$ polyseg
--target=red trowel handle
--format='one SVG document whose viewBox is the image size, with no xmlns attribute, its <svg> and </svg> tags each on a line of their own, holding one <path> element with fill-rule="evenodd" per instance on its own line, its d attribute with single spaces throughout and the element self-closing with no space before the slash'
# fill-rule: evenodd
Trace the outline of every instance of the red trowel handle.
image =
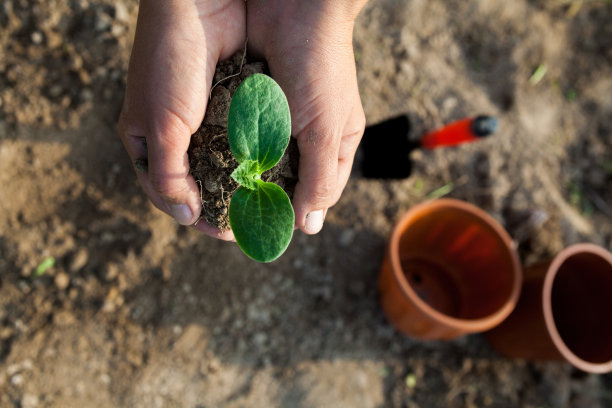
<svg viewBox="0 0 612 408">
<path fill-rule="evenodd" d="M 474 118 L 466 118 L 450 124 L 444 127 L 425 134 L 420 143 L 422 148 L 429 149 L 459 145 L 459 144 L 473 142 L 492 134 L 497 130 L 498 122 L 495 117 L 481 115 Z"/>
</svg>

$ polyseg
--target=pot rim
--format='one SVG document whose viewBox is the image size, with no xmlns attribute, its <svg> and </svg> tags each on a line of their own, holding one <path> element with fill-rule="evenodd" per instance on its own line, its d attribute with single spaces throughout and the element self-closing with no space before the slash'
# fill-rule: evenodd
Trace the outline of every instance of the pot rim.
<svg viewBox="0 0 612 408">
<path fill-rule="evenodd" d="M 600 363 L 595 363 L 587 361 L 578 356 L 566 345 L 561 336 L 554 321 L 551 301 L 552 291 L 554 280 L 562 264 L 569 258 L 579 253 L 592 254 L 600 257 L 612 265 L 612 253 L 597 245 L 589 243 L 580 243 L 569 246 L 556 255 L 548 268 L 544 282 L 542 293 L 542 304 L 545 322 L 550 336 L 555 345 L 564 358 L 577 368 L 587 372 L 599 374 L 607 373 L 612 371 L 612 359 L 606 362 Z"/>
<path fill-rule="evenodd" d="M 490 329 L 508 317 L 515 307 L 518 301 L 522 284 L 522 270 L 514 242 L 504 228 L 491 216 L 483 210 L 474 205 L 460 200 L 448 198 L 442 198 L 423 202 L 411 208 L 397 223 L 391 235 L 389 249 L 393 275 L 403 294 L 412 300 L 417 308 L 427 315 L 444 325 L 456 328 L 466 332 L 480 332 Z M 437 208 L 449 208 L 461 210 L 483 220 L 500 238 L 505 245 L 511 258 L 513 274 L 513 287 L 509 296 L 497 311 L 487 316 L 475 319 L 464 319 L 449 316 L 437 310 L 421 299 L 408 282 L 402 270 L 399 254 L 399 244 L 401 236 L 409 222 L 418 217 L 425 211 Z"/>
</svg>

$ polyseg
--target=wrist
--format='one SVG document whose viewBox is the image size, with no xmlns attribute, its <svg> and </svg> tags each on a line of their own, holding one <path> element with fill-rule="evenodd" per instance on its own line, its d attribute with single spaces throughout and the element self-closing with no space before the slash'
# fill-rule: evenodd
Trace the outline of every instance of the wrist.
<svg viewBox="0 0 612 408">
<path fill-rule="evenodd" d="M 284 8 L 285 14 L 284 18 L 295 19 L 305 19 L 307 23 L 313 24 L 329 22 L 339 25 L 343 27 L 348 26 L 352 28 L 354 21 L 365 4 L 367 0 L 299 0 Z"/>
<path fill-rule="evenodd" d="M 318 26 L 331 23 L 340 26 L 348 26 L 352 28 L 355 19 L 367 1 L 368 0 L 296 0 L 292 1 L 276 0 L 249 0 L 247 4 L 249 10 L 253 11 L 257 14 L 265 15 L 266 19 L 269 24 L 280 25 L 287 24 L 307 26 Z"/>
<path fill-rule="evenodd" d="M 367 1 L 368 0 L 303 0 L 292 3 L 299 9 L 294 11 L 301 13 L 315 15 L 319 18 L 332 18 L 339 21 L 352 23 L 355 19 Z"/>
</svg>

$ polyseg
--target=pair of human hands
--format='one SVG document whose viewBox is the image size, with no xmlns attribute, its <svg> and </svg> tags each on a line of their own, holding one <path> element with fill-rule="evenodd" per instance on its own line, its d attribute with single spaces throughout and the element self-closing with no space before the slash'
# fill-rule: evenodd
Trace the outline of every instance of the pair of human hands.
<svg viewBox="0 0 612 408">
<path fill-rule="evenodd" d="M 317 233 L 322 227 L 327 209 L 337 202 L 348 180 L 355 152 L 364 130 L 365 120 L 357 85 L 352 39 L 354 20 L 367 0 L 141 0 L 135 37 L 128 73 L 126 96 L 119 122 L 119 133 L 131 160 L 148 159 L 148 169 L 137 169 L 138 179 L 154 205 L 184 225 L 192 225 L 198 220 L 201 209 L 200 195 L 193 177 L 189 175 L 189 162 L 187 152 L 191 135 L 199 128 L 204 115 L 217 62 L 227 58 L 243 48 L 247 37 L 249 52 L 267 61 L 272 76 L 279 84 L 287 96 L 292 118 L 292 135 L 296 137 L 300 154 L 299 179 L 293 199 L 297 227 L 309 234 Z M 223 239 L 233 239 L 231 231 L 221 232 L 201 221 L 195 228 L 209 235 Z"/>
</svg>

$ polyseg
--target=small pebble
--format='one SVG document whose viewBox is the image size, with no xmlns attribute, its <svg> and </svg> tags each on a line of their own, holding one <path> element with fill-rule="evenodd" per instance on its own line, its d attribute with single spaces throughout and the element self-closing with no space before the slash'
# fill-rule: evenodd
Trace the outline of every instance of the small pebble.
<svg viewBox="0 0 612 408">
<path fill-rule="evenodd" d="M 217 182 L 214 177 L 206 177 L 204 183 L 204 187 L 208 192 L 213 193 L 214 193 L 219 190 L 219 187 Z"/>
<path fill-rule="evenodd" d="M 105 267 L 103 275 L 105 280 L 108 282 L 112 281 L 117 277 L 119 273 L 119 269 L 117 265 L 113 263 L 108 263 Z"/>
<path fill-rule="evenodd" d="M 94 92 L 90 89 L 89 88 L 85 88 L 81 90 L 80 96 L 83 101 L 89 101 L 93 100 L 94 96 Z"/>
<path fill-rule="evenodd" d="M 56 326 L 60 327 L 64 327 L 72 325 L 75 323 L 76 319 L 72 313 L 68 311 L 61 311 L 56 313 L 53 317 L 53 321 Z"/>
<path fill-rule="evenodd" d="M 25 359 L 21 364 L 22 368 L 25 370 L 32 370 L 34 366 L 32 361 L 29 359 Z"/>
<path fill-rule="evenodd" d="M 64 108 L 68 108 L 72 102 L 71 98 L 67 95 L 65 95 L 61 100 L 60 105 Z"/>
<path fill-rule="evenodd" d="M 88 252 L 86 248 L 80 248 L 74 255 L 70 261 L 69 268 L 70 272 L 75 273 L 79 271 L 87 264 L 88 260 Z"/>
<path fill-rule="evenodd" d="M 100 10 L 97 10 L 96 15 L 96 20 L 94 28 L 96 31 L 101 32 L 108 30 L 111 27 L 112 21 L 109 15 Z"/>
<path fill-rule="evenodd" d="M 24 394 L 21 400 L 21 407 L 24 408 L 34 408 L 38 406 L 39 405 L 39 401 L 38 396 L 31 394 L 26 394 L 28 393 Z"/>
<path fill-rule="evenodd" d="M 16 374 L 11 377 L 11 383 L 16 386 L 19 386 L 23 384 L 23 376 L 20 374 Z"/>
<path fill-rule="evenodd" d="M 351 229 L 347 229 L 343 231 L 342 231 L 339 237 L 338 242 L 341 247 L 346 247 L 350 246 L 353 242 L 355 237 L 355 231 Z"/>
<path fill-rule="evenodd" d="M 100 239 L 101 243 L 106 244 L 111 243 L 115 241 L 115 236 L 112 232 L 108 231 L 104 231 L 100 236 Z"/>
<path fill-rule="evenodd" d="M 12 377 L 13 376 L 21 370 L 22 368 L 20 364 L 10 364 L 6 369 L 6 373 L 7 375 Z"/>
<path fill-rule="evenodd" d="M 114 69 L 109 72 L 109 78 L 110 80 L 115 81 L 122 79 L 123 75 L 122 74 L 119 70 L 115 69 Z"/>
<path fill-rule="evenodd" d="M 208 369 L 209 371 L 214 373 L 215 372 L 220 368 L 220 364 L 218 360 L 217 359 L 213 357 L 209 362 L 208 365 Z"/>
<path fill-rule="evenodd" d="M 33 408 L 37 407 L 39 402 L 37 396 L 32 394 L 23 394 L 23 396 L 21 399 L 21 408 Z"/>
<path fill-rule="evenodd" d="M 58 84 L 54 84 L 49 90 L 49 95 L 54 98 L 60 96 L 63 91 L 62 86 Z"/>
<path fill-rule="evenodd" d="M 130 17 L 129 12 L 126 5 L 125 5 L 123 1 L 117 1 L 114 6 L 115 8 L 115 19 L 121 22 L 127 23 L 128 22 Z"/>
<path fill-rule="evenodd" d="M 212 151 L 209 157 L 211 157 L 210 158 L 212 162 L 216 167 L 223 168 L 227 167 L 227 165 L 224 161 L 223 155 L 221 152 L 217 151 Z"/>
<path fill-rule="evenodd" d="M 83 58 L 78 54 L 75 53 L 71 55 L 70 66 L 73 70 L 78 71 L 83 67 Z"/>
<path fill-rule="evenodd" d="M 12 328 L 10 327 L 7 327 L 0 329 L 0 340 L 6 340 L 13 336 L 14 332 Z"/>
<path fill-rule="evenodd" d="M 42 33 L 38 31 L 35 31 L 31 33 L 31 40 L 34 44 L 39 45 L 42 43 L 43 39 L 43 37 Z"/>
<path fill-rule="evenodd" d="M 260 347 L 264 346 L 268 338 L 266 334 L 262 332 L 257 332 L 253 337 L 253 341 L 255 344 L 256 345 Z"/>
<path fill-rule="evenodd" d="M 69 275 L 63 272 L 59 272 L 55 277 L 54 282 L 58 289 L 62 290 L 66 289 L 69 285 L 70 281 Z"/>
<path fill-rule="evenodd" d="M 111 34 L 115 37 L 120 37 L 123 33 L 125 30 L 124 26 L 120 24 L 112 24 L 111 29 Z"/>
</svg>

